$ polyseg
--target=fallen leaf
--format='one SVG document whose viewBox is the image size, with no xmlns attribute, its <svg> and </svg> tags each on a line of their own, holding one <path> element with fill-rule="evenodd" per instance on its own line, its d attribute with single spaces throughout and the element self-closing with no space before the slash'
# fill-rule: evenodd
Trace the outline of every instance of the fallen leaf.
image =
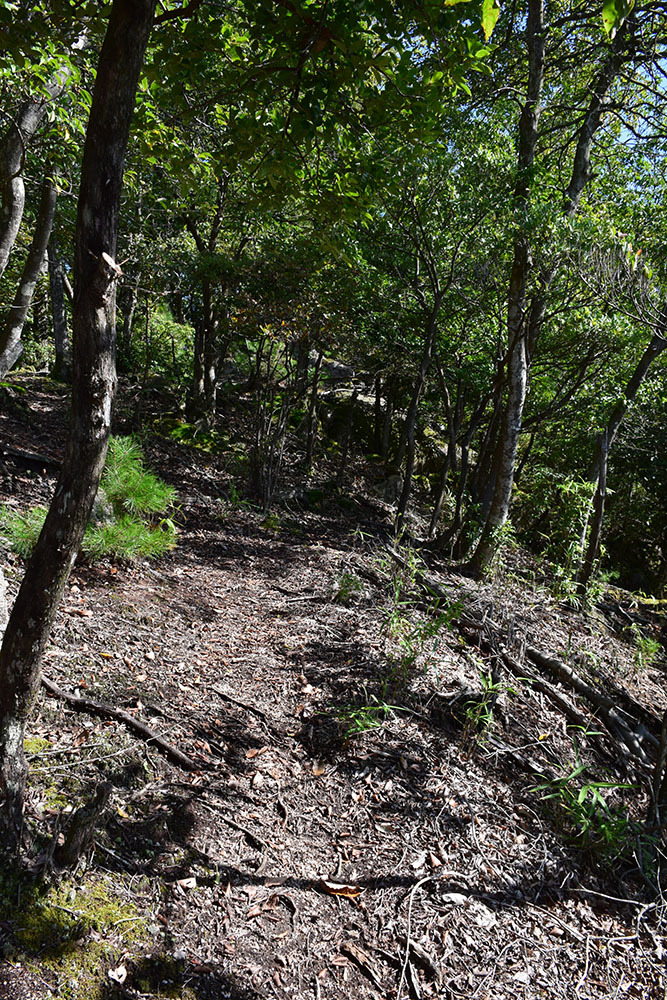
<svg viewBox="0 0 667 1000">
<path fill-rule="evenodd" d="M 196 877 L 188 877 L 177 880 L 177 885 L 184 889 L 192 889 L 197 887 L 197 882 Z"/>
<path fill-rule="evenodd" d="M 108 978 L 121 985 L 124 983 L 127 978 L 127 968 L 123 965 L 121 965 L 116 968 L 108 970 Z"/>
<path fill-rule="evenodd" d="M 324 879 L 320 879 L 316 885 L 323 891 L 331 895 L 342 896 L 346 898 L 354 898 L 360 895 L 365 890 L 360 886 L 336 882 Z"/>
<path fill-rule="evenodd" d="M 382 984 L 376 973 L 370 958 L 362 949 L 352 942 L 346 942 L 342 945 L 341 950 L 352 957 L 353 959 L 373 982 L 376 987 L 381 988 Z"/>
</svg>

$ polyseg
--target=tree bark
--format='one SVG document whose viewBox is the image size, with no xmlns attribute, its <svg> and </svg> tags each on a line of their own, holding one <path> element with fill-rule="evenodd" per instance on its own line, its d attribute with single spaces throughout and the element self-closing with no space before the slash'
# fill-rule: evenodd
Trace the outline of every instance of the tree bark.
<svg viewBox="0 0 667 1000">
<path fill-rule="evenodd" d="M 312 466 L 317 424 L 317 403 L 320 375 L 324 354 L 319 350 L 314 370 L 308 406 L 307 437 L 305 460 L 305 469 L 310 472 Z"/>
<path fill-rule="evenodd" d="M 37 282 L 41 274 L 53 224 L 57 195 L 57 189 L 51 178 L 47 176 L 43 181 L 37 218 L 32 241 L 15 296 L 0 337 L 0 377 L 4 377 L 17 361 L 23 351 L 22 334 Z"/>
<path fill-rule="evenodd" d="M 437 291 L 433 305 L 428 315 L 425 341 L 419 368 L 407 414 L 403 434 L 403 445 L 399 449 L 399 454 L 406 453 L 406 468 L 395 521 L 395 529 L 397 536 L 402 529 L 408 502 L 411 494 L 415 457 L 415 442 L 419 402 L 432 360 L 434 344 L 437 331 L 437 322 L 442 300 L 442 293 Z M 397 456 L 397 466 L 399 461 Z"/>
<path fill-rule="evenodd" d="M 605 429 L 600 436 L 598 444 L 598 466 L 599 470 L 596 491 L 592 503 L 593 515 L 586 553 L 578 575 L 577 586 L 579 593 L 585 593 L 594 570 L 600 547 L 601 533 L 606 495 L 606 487 L 609 449 L 609 440 Z"/>
<path fill-rule="evenodd" d="M 65 295 L 63 265 L 55 242 L 52 236 L 47 249 L 52 319 L 53 325 L 55 352 L 55 360 L 52 375 L 55 379 L 67 382 L 71 380 L 71 347 L 69 341 Z"/>
<path fill-rule="evenodd" d="M 25 202 L 25 189 L 23 173 L 26 151 L 47 112 L 49 104 L 60 96 L 69 80 L 70 70 L 64 65 L 45 87 L 45 94 L 37 99 L 29 99 L 22 104 L 16 116 L 0 140 L 0 276 L 4 273 L 21 224 Z"/>
<path fill-rule="evenodd" d="M 106 455 L 115 387 L 115 283 L 121 270 L 115 262 L 119 208 L 124 162 L 137 85 L 157 0 L 114 0 L 100 55 L 84 149 L 76 228 L 72 406 L 70 424 L 60 478 L 43 528 L 26 571 L 8 623 L 0 653 L 0 791 L 3 797 L 1 817 L 5 843 L 17 851 L 21 842 L 23 804 L 27 772 L 23 744 L 26 721 L 38 688 L 40 660 L 67 578 L 76 556 L 93 504 Z"/>
<path fill-rule="evenodd" d="M 663 307 L 658 326 L 637 364 L 627 384 L 622 396 L 615 405 L 606 426 L 598 436 L 594 458 L 588 473 L 588 479 L 592 482 L 597 482 L 597 487 L 579 537 L 580 566 L 577 576 L 579 593 L 585 593 L 592 573 L 600 541 L 606 491 L 606 481 L 609 452 L 627 412 L 645 379 L 652 363 L 667 347 L 667 307 Z M 591 512 L 593 516 L 591 523 L 588 547 L 586 549 L 586 536 L 589 532 L 588 523 Z"/>
<path fill-rule="evenodd" d="M 558 257 L 538 275 L 538 289 L 528 305 L 527 290 L 529 276 L 533 268 L 532 253 L 527 234 L 521 233 L 515 244 L 508 305 L 508 399 L 506 404 L 498 471 L 493 498 L 472 562 L 473 569 L 479 574 L 489 565 L 497 543 L 497 535 L 507 521 L 509 512 L 523 411 L 527 391 L 531 360 L 545 319 L 548 291 L 559 266 Z M 563 215 L 569 219 L 574 216 L 591 173 L 590 162 L 594 137 L 601 123 L 608 93 L 622 66 L 633 54 L 634 21 L 630 16 L 616 34 L 603 65 L 591 85 L 591 95 L 578 132 L 571 177 L 563 199 Z M 514 207 L 524 212 L 530 204 L 530 175 L 535 159 L 544 75 L 545 37 L 543 0 L 530 0 L 527 27 L 529 58 L 529 79 L 527 97 L 521 117 L 519 151 L 519 172 L 514 194 Z"/>
<path fill-rule="evenodd" d="M 493 499 L 473 560 L 476 572 L 482 572 L 490 562 L 497 544 L 497 533 L 502 529 L 508 518 L 517 450 L 527 389 L 529 364 L 526 323 L 527 285 L 533 262 L 528 234 L 520 230 L 515 238 L 512 269 L 509 284 L 507 321 L 508 331 L 508 396 L 505 409 L 499 453 L 499 461 Z M 520 215 L 526 212 L 530 203 L 531 175 L 535 160 L 545 68 L 545 36 L 543 0 L 530 0 L 527 24 L 529 75 L 526 100 L 522 110 L 519 127 L 518 172 L 513 201 L 516 213 Z"/>
</svg>

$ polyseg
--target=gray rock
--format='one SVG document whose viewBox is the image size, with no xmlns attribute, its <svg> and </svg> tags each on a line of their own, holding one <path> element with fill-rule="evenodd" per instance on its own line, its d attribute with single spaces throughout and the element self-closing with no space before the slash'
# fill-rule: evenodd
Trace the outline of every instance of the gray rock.
<svg viewBox="0 0 667 1000">
<path fill-rule="evenodd" d="M 90 523 L 94 525 L 106 524 L 115 521 L 113 508 L 103 488 L 99 487 L 93 506 L 90 519 Z"/>
</svg>

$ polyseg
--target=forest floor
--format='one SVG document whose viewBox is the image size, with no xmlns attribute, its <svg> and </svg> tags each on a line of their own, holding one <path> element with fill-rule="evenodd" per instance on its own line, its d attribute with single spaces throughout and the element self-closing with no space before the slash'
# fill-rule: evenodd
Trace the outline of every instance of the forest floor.
<svg viewBox="0 0 667 1000">
<path fill-rule="evenodd" d="M 29 727 L 30 782 L 26 822 L 39 850 L 103 779 L 114 787 L 93 846 L 72 871 L 0 869 L 0 998 L 36 998 L 340 998 L 664 998 L 667 990 L 665 911 L 650 883 L 657 877 L 649 839 L 637 832 L 648 810 L 647 775 L 604 729 L 586 703 L 568 693 L 590 724 L 587 733 L 572 727 L 539 685 L 523 682 L 463 637 L 456 620 L 464 604 L 498 623 L 518 659 L 527 644 L 559 657 L 600 688 L 637 710 L 650 729 L 666 708 L 664 657 L 642 663 L 629 628 L 633 621 L 665 643 L 664 620 L 619 590 L 586 615 L 553 599 L 538 566 L 520 551 L 511 552 L 493 580 L 475 584 L 423 554 L 453 600 L 430 615 L 417 585 L 414 561 L 403 571 L 388 553 L 392 511 L 372 492 L 372 468 L 360 459 L 351 465 L 344 492 L 316 484 L 308 505 L 293 494 L 267 515 L 239 500 L 238 466 L 229 459 L 145 431 L 142 439 L 151 467 L 179 490 L 179 547 L 153 564 L 76 564 L 44 659 L 43 672 L 63 690 L 123 709 L 191 758 L 195 769 L 180 768 L 123 723 L 67 706 L 42 690 Z M 0 500 L 20 508 L 49 500 L 65 430 L 65 393 L 46 380 L 18 376 L 2 396 Z M 12 596 L 20 581 L 22 563 L 4 549 L 1 558 Z M 54 464 L 13 455 L 11 450 L 49 457 Z M 119 417 L 132 411 L 132 400 L 121 396 Z"/>
</svg>

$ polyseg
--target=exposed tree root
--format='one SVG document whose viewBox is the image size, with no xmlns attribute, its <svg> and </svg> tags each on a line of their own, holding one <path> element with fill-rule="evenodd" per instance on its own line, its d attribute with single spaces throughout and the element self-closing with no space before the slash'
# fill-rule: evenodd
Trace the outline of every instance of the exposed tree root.
<svg viewBox="0 0 667 1000">
<path fill-rule="evenodd" d="M 185 770 L 191 771 L 200 769 L 201 765 L 183 753 L 147 726 L 123 710 L 115 708 L 105 703 L 99 702 L 64 691 L 48 678 L 42 675 L 41 680 L 42 685 L 48 693 L 72 706 L 75 710 L 117 720 L 121 722 L 147 742 L 154 746 L 170 761 Z"/>
</svg>

